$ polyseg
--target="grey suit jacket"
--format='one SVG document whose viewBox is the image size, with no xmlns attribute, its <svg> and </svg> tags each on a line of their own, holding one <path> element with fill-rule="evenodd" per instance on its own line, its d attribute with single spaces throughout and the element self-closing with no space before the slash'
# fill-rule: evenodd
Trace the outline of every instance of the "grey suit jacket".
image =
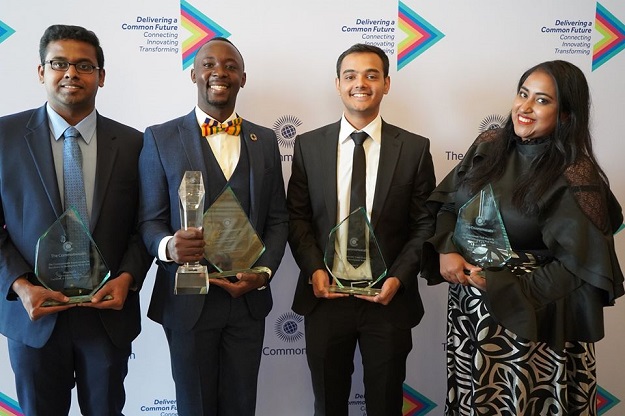
<svg viewBox="0 0 625 416">
<path fill-rule="evenodd" d="M 11 285 L 19 276 L 27 275 L 33 283 L 39 284 L 34 275 L 35 249 L 38 239 L 63 212 L 53 159 L 47 115 L 45 106 L 0 118 L 0 224 L 0 294 L 0 332 L 10 338 L 33 347 L 40 347 L 46 343 L 54 327 L 57 314 L 48 315 L 32 323 L 24 308 L 11 289 Z M 136 231 L 138 206 L 138 160 L 142 144 L 141 132 L 97 114 L 97 166 L 93 205 L 90 223 L 91 232 L 114 278 L 124 271 L 131 273 L 139 289 L 152 261 Z M 131 290 L 122 311 L 100 310 L 99 314 L 112 341 L 119 346 L 127 346 L 140 332 L 139 292 Z"/>
<path fill-rule="evenodd" d="M 205 184 L 215 175 L 206 168 L 202 148 L 205 139 L 201 135 L 194 110 L 185 116 L 145 129 L 144 146 L 140 159 L 141 192 L 140 231 L 150 253 L 157 257 L 159 243 L 164 237 L 172 235 L 181 228 L 180 222 L 178 189 L 186 170 L 201 170 Z M 281 261 L 286 244 L 288 229 L 288 215 L 286 209 L 284 184 L 280 157 L 275 134 L 272 130 L 243 120 L 241 137 L 246 143 L 250 164 L 250 221 L 267 248 L 255 264 L 268 267 L 275 273 Z M 214 294 L 209 290 L 208 296 L 186 296 L 174 295 L 174 281 L 178 263 L 160 261 L 148 314 L 150 318 L 169 328 L 184 330 L 191 329 L 197 322 L 205 302 L 210 302 Z M 272 306 L 271 289 L 259 291 L 255 290 L 243 295 L 253 317 L 262 318 L 268 314 Z M 212 201 L 205 201 L 206 210 Z"/>
<path fill-rule="evenodd" d="M 403 286 L 388 306 L 381 310 L 400 327 L 413 327 L 419 322 L 423 314 L 423 307 L 418 291 L 417 279 L 420 267 L 422 243 L 433 233 L 434 224 L 425 207 L 425 202 L 435 185 L 435 177 L 428 139 L 383 122 L 379 167 L 371 217 L 371 222 L 388 269 L 388 276 L 398 277 Z M 301 135 L 296 138 L 291 177 L 288 188 L 287 201 L 290 216 L 289 229 L 289 243 L 296 261 L 301 270 L 293 303 L 293 311 L 303 315 L 311 312 L 319 300 L 314 295 L 309 279 L 316 269 L 325 269 L 323 255 L 328 239 L 328 235 L 337 222 L 337 150 L 340 121 Z"/>
</svg>

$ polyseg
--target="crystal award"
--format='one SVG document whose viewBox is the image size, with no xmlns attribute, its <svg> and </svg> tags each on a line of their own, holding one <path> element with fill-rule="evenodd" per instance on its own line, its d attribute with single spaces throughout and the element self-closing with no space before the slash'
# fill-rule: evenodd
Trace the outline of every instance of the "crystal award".
<svg viewBox="0 0 625 416">
<path fill-rule="evenodd" d="M 252 267 L 265 250 L 265 245 L 253 227 L 232 189 L 228 186 L 205 212 L 203 220 L 203 232 L 205 244 L 204 256 L 217 271 L 209 274 L 209 279 L 234 277 L 239 273 L 258 273 L 263 270 Z"/>
<path fill-rule="evenodd" d="M 380 292 L 380 283 L 387 274 L 387 268 L 381 251 L 364 207 L 359 207 L 330 231 L 324 255 L 324 262 L 326 267 L 333 279 L 334 284 L 329 287 L 330 292 L 343 293 L 370 296 L 374 296 Z"/>
<path fill-rule="evenodd" d="M 90 302 L 94 294 L 103 286 L 110 276 L 110 272 L 102 256 L 87 227 L 76 210 L 72 207 L 64 212 L 37 241 L 35 259 L 35 274 L 40 283 L 48 289 L 61 292 L 70 299 L 68 303 L 77 303 Z M 64 304 L 51 300 L 44 302 L 43 306 L 54 306 Z"/>
<path fill-rule="evenodd" d="M 179 188 L 179 196 L 181 225 L 185 230 L 191 227 L 201 228 L 204 207 L 205 191 L 201 171 L 186 171 Z M 208 278 L 207 267 L 198 261 L 193 262 L 188 262 L 178 267 L 176 274 L 174 292 L 176 294 L 207 294 L 208 290 Z"/>
<path fill-rule="evenodd" d="M 470 263 L 479 266 L 485 270 L 497 270 L 502 268 L 511 257 L 512 251 L 504 224 L 493 191 L 492 186 L 489 184 L 463 205 L 459 210 L 453 238 L 453 242 L 460 251 L 461 255 Z"/>
</svg>

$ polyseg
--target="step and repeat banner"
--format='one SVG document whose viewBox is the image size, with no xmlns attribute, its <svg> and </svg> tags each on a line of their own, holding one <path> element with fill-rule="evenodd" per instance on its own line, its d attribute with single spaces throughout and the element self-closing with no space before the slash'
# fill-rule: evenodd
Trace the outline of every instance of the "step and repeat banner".
<svg viewBox="0 0 625 416">
<path fill-rule="evenodd" d="M 242 117 L 275 129 L 280 146 L 285 182 L 289 177 L 295 135 L 338 120 L 343 108 L 334 86 L 336 58 L 353 43 L 368 43 L 384 48 L 391 60 L 391 88 L 381 107 L 384 120 L 430 138 L 436 173 L 439 180 L 461 160 L 464 152 L 480 131 L 500 125 L 509 112 L 520 74 L 538 62 L 556 59 L 570 60 L 584 71 L 590 84 L 593 102 L 592 126 L 595 150 L 619 200 L 625 205 L 625 165 L 623 161 L 625 68 L 625 4 L 620 0 L 528 0 L 522 5 L 494 0 L 467 1 L 457 0 L 320 0 L 307 2 L 234 0 L 171 0 L 94 2 L 71 0 L 60 3 L 31 0 L 0 0 L 0 116 L 39 106 L 45 101 L 45 90 L 37 80 L 38 42 L 45 28 L 56 23 L 83 25 L 99 35 L 106 58 L 106 85 L 98 92 L 97 107 L 100 113 L 141 130 L 189 112 L 196 103 L 196 89 L 189 76 L 195 50 L 211 36 L 226 36 L 240 49 L 246 62 L 247 84 L 239 93 L 237 111 Z M 275 305 L 267 320 L 260 377 L 257 414 L 263 416 L 306 416 L 312 414 L 313 399 L 305 354 L 303 318 L 290 310 L 298 272 L 289 249 L 272 283 Z M 442 415 L 444 407 L 446 286 L 428 287 L 420 282 L 426 313 L 422 323 L 413 330 L 414 347 L 409 357 L 405 386 L 404 415 Z M 134 343 L 127 381 L 127 416 L 176 416 L 177 411 L 166 340 L 161 327 L 145 317 L 142 332 Z M 625 349 L 625 301 L 621 299 L 615 307 L 606 309 L 607 337 L 598 343 L 599 414 L 625 415 L 625 383 L 621 380 L 625 369 L 622 353 Z M 20 415 L 5 340 L 0 336 L 0 415 Z M 358 356 L 350 404 L 350 416 L 366 416 Z M 153 267 L 142 291 L 144 317 L 154 279 Z M 625 265 L 625 232 L 615 237 L 621 263 Z M 75 404 L 71 415 L 80 414 Z"/>
</svg>

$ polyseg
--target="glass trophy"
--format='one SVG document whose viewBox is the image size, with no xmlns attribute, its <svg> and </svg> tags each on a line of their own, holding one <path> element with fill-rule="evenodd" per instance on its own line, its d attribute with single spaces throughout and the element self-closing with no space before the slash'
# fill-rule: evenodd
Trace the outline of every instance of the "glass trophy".
<svg viewBox="0 0 625 416">
<path fill-rule="evenodd" d="M 186 171 L 179 188 L 179 196 L 181 225 L 185 230 L 190 227 L 194 227 L 198 228 L 202 226 L 202 219 L 204 207 L 205 191 L 201 171 Z M 185 263 L 179 266 L 176 272 L 174 294 L 207 294 L 208 290 L 208 276 L 207 267 L 198 261 Z"/>
<path fill-rule="evenodd" d="M 370 296 L 380 293 L 381 289 L 375 286 L 387 275 L 387 268 L 381 251 L 364 207 L 360 207 L 343 220 L 335 227 L 330 232 L 324 255 L 324 262 L 326 267 L 333 279 L 334 284 L 329 287 L 330 292 Z"/>
<path fill-rule="evenodd" d="M 234 277 L 239 273 L 259 273 L 263 271 L 253 266 L 265 250 L 265 246 L 253 227 L 232 189 L 228 186 L 206 211 L 203 220 L 203 229 L 205 245 L 204 256 L 214 267 L 218 271 L 209 273 L 209 279 Z"/>
<path fill-rule="evenodd" d="M 497 270 L 502 268 L 511 257 L 512 251 L 507 234 L 494 194 L 492 187 L 490 183 L 460 208 L 453 237 L 453 241 L 463 257 L 469 262 L 486 270 Z"/>
<path fill-rule="evenodd" d="M 61 292 L 70 298 L 69 303 L 77 303 L 90 302 L 93 296 L 106 282 L 110 276 L 110 272 L 101 254 L 88 229 L 74 208 L 70 208 L 59 217 L 37 241 L 35 259 L 35 274 L 40 283 L 48 289 Z M 42 306 L 55 306 L 65 304 L 52 300 L 45 301 Z"/>
</svg>

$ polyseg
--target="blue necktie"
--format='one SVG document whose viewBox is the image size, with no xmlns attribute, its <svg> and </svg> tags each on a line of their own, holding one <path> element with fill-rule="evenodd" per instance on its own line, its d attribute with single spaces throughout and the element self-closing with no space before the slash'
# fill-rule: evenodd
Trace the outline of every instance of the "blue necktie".
<svg viewBox="0 0 625 416">
<path fill-rule="evenodd" d="M 71 126 L 64 131 L 63 171 L 64 181 L 64 195 L 65 211 L 73 207 L 78 214 L 81 220 L 88 229 L 89 223 L 84 182 L 82 168 L 82 153 L 78 141 L 81 137 L 77 129 Z M 74 254 L 70 268 L 72 272 L 73 281 L 66 281 L 65 287 L 86 287 L 85 279 L 89 279 L 90 259 L 90 240 L 84 229 L 78 224 L 71 221 L 67 225 L 68 239 L 72 244 L 72 250 Z"/>
<path fill-rule="evenodd" d="M 64 177 L 64 201 L 66 210 L 72 207 L 77 211 L 86 226 L 89 224 L 87 210 L 86 196 L 82 168 L 82 153 L 78 141 L 81 136 L 76 128 L 71 126 L 65 130 L 64 135 L 63 173 Z"/>
</svg>

